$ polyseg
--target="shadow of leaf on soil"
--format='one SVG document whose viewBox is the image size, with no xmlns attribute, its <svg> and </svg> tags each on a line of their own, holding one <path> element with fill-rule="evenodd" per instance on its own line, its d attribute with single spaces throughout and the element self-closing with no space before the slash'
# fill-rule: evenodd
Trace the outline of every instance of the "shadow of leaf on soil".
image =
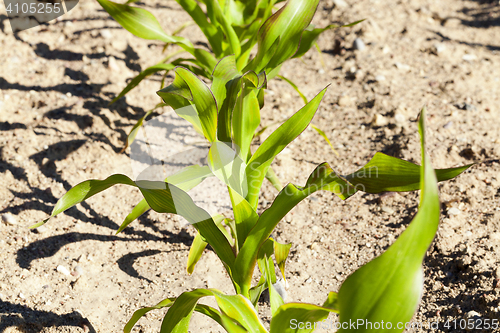
<svg viewBox="0 0 500 333">
<path fill-rule="evenodd" d="M 16 263 L 22 268 L 29 269 L 32 261 L 53 256 L 62 248 L 69 244 L 83 241 L 92 240 L 103 242 L 111 242 L 115 241 L 130 242 L 141 242 L 146 241 L 167 242 L 173 244 L 177 244 L 181 243 L 187 246 L 191 245 L 193 240 L 192 236 L 183 231 L 177 234 L 165 230 L 161 231 L 164 237 L 153 235 L 145 231 L 135 230 L 132 228 L 127 228 L 122 233 L 128 235 L 132 235 L 137 236 L 132 238 L 126 236 L 122 237 L 114 235 L 103 235 L 88 233 L 71 232 L 48 237 L 40 240 L 35 241 L 17 251 Z M 121 269 L 126 273 L 134 277 L 140 278 L 138 274 L 132 266 L 134 260 L 141 256 L 146 256 L 156 254 L 146 251 L 130 255 L 128 254 L 118 260 Z M 159 250 L 150 250 L 153 251 L 161 251 Z"/>
<path fill-rule="evenodd" d="M 154 282 L 145 277 L 141 276 L 133 266 L 134 262 L 139 258 L 148 256 L 152 256 L 163 252 L 159 250 L 150 250 L 152 249 L 139 252 L 126 254 L 119 259 L 117 261 L 119 268 L 130 276 L 140 279 L 146 280 L 147 282 L 151 283 Z"/>
<path fill-rule="evenodd" d="M 468 26 L 478 28 L 489 28 L 495 26 L 500 26 L 500 3 L 496 0 L 472 0 L 478 3 L 473 6 L 465 6 L 459 11 L 468 16 L 468 19 L 460 19 L 462 24 Z"/>
<path fill-rule="evenodd" d="M 79 313 L 75 311 L 71 313 L 60 315 L 52 312 L 37 310 L 35 310 L 23 305 L 10 303 L 0 300 L 0 332 L 5 332 L 10 327 L 16 327 L 20 329 L 25 333 L 38 333 L 44 331 L 44 328 L 51 327 L 57 327 L 70 326 L 82 328 L 85 332 L 96 333 L 96 331 L 90 322 Z"/>
<path fill-rule="evenodd" d="M 494 268 L 485 266 L 480 264 L 481 260 L 485 263 L 482 257 L 463 249 L 467 249 L 466 242 L 457 245 L 452 252 L 443 251 L 436 240 L 426 260 L 425 275 L 432 274 L 432 278 L 426 279 L 426 288 L 434 291 L 427 296 L 433 298 L 431 302 L 443 308 L 440 312 L 441 317 L 458 317 L 462 316 L 470 311 L 476 311 L 481 313 L 482 318 L 498 318 L 498 313 L 491 310 L 498 306 L 498 298 L 500 294 L 499 288 L 495 288 L 496 283 Z M 426 314 L 431 318 L 436 315 L 432 310 Z M 488 241 L 487 237 L 483 237 L 483 241 Z M 434 285 L 427 285 L 431 280 Z M 481 243 L 486 247 L 488 243 Z"/>
</svg>

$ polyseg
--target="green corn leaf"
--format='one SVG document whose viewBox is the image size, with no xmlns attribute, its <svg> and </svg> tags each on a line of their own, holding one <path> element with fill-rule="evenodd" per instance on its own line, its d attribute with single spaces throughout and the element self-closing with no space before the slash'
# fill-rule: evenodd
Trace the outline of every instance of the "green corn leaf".
<svg viewBox="0 0 500 333">
<path fill-rule="evenodd" d="M 126 176 L 117 174 L 109 177 L 105 180 L 87 180 L 75 186 L 66 193 L 57 203 L 51 215 L 53 217 L 79 203 L 107 189 L 112 186 L 119 184 L 127 185 L 139 188 L 150 207 L 154 210 L 160 213 L 171 213 L 181 215 L 193 225 L 212 246 L 221 260 L 226 266 L 230 273 L 235 259 L 235 255 L 228 241 L 216 225 L 208 213 L 196 205 L 187 193 L 174 185 L 162 182 L 144 181 L 139 181 L 136 183 Z M 47 223 L 47 219 L 29 228 L 35 228 Z"/>
<path fill-rule="evenodd" d="M 173 332 L 178 333 L 188 333 L 189 324 L 192 314 L 200 298 L 208 296 L 212 296 L 212 291 L 205 289 L 197 289 L 190 292 L 184 292 L 176 299 L 169 309 L 162 322 L 160 333 L 169 333 Z"/>
<path fill-rule="evenodd" d="M 258 50 L 256 55 L 250 68 L 260 73 L 263 69 L 268 73 L 286 60 L 293 56 L 298 50 L 302 34 L 309 25 L 315 13 L 319 0 L 289 0 L 284 6 L 270 17 L 262 26 L 259 31 L 258 42 Z M 269 62 L 263 61 L 276 41 L 279 43 Z"/>
<path fill-rule="evenodd" d="M 207 140 L 211 142 L 215 141 L 217 125 L 217 115 L 218 111 L 215 99 L 211 91 L 198 77 L 188 70 L 182 67 L 176 67 L 174 70 L 176 74 L 175 78 L 172 84 L 156 93 L 163 99 L 166 104 L 171 105 L 180 117 L 182 117 L 191 123 L 197 131 L 201 130 Z M 188 115 L 179 113 L 178 109 L 189 109 L 197 113 Z M 186 106 L 191 106 L 190 108 L 186 108 Z"/>
<path fill-rule="evenodd" d="M 132 79 L 128 85 L 110 102 L 110 105 L 114 103 L 125 95 L 131 90 L 137 86 L 144 78 L 157 72 L 164 70 L 169 71 L 175 68 L 175 65 L 162 63 L 163 64 L 157 64 L 153 66 L 147 68 L 138 75 Z"/>
<path fill-rule="evenodd" d="M 237 69 L 234 55 L 229 55 L 220 60 L 216 66 L 212 74 L 213 78 L 211 88 L 211 90 L 221 111 L 223 108 L 223 104 L 228 98 L 226 97 L 232 95 L 229 91 L 232 89 L 230 88 L 234 81 L 233 80 L 240 77 L 241 73 Z"/>
<path fill-rule="evenodd" d="M 212 145 L 209 151 L 208 158 L 209 167 L 213 174 L 234 191 L 243 197 L 245 196 L 248 191 L 247 186 L 247 182 L 245 176 L 246 163 L 242 160 L 236 152 L 225 143 L 216 140 Z"/>
<path fill-rule="evenodd" d="M 231 135 L 232 131 L 231 126 L 231 122 L 232 112 L 242 85 L 240 72 L 236 69 L 236 65 L 234 56 L 227 56 L 221 60 L 214 70 L 213 77 L 212 90 L 217 101 L 219 108 L 217 131 L 218 140 L 222 142 L 231 142 Z"/>
<path fill-rule="evenodd" d="M 280 295 L 273 286 L 276 282 L 276 275 L 273 261 L 272 256 L 274 249 L 273 245 L 274 241 L 272 239 L 268 239 L 262 246 L 259 251 L 258 258 L 258 265 L 260 270 L 266 281 L 267 286 L 269 293 L 271 309 L 271 314 L 274 315 L 277 310 L 284 302 Z"/>
<path fill-rule="evenodd" d="M 241 47 L 239 39 L 229 21 L 230 17 L 226 17 L 223 13 L 217 0 L 205 0 L 204 2 L 207 6 L 207 12 L 209 12 L 212 20 L 218 22 L 224 33 L 224 34 L 228 41 L 230 46 L 229 52 L 225 52 L 226 55 L 232 54 L 237 57 L 241 52 Z"/>
<path fill-rule="evenodd" d="M 142 199 L 133 209 L 127 216 L 120 226 L 116 233 L 117 234 L 123 231 L 127 226 L 145 213 L 150 210 L 150 207 L 145 199 Z"/>
<path fill-rule="evenodd" d="M 378 193 L 386 191 L 411 191 L 420 189 L 420 166 L 410 162 L 406 161 L 378 152 L 374 156 L 367 164 L 357 171 L 344 177 L 357 189 L 369 193 Z M 438 181 L 443 181 L 451 179 L 468 169 L 472 164 L 464 166 L 445 169 L 436 169 L 435 171 Z"/>
<path fill-rule="evenodd" d="M 311 125 L 310 125 L 319 135 L 323 137 L 323 138 L 329 145 L 333 151 L 338 157 L 339 155 L 339 154 L 334 148 L 332 144 L 327 136 L 324 132 L 324 131 L 320 129 L 320 128 L 315 125 L 311 123 Z"/>
<path fill-rule="evenodd" d="M 254 208 L 256 206 L 261 185 L 264 178 L 271 163 L 278 154 L 291 142 L 307 128 L 313 117 L 326 91 L 326 87 L 313 99 L 284 123 L 264 141 L 251 158 L 248 163 L 247 172 L 247 180 L 249 184 L 255 184 L 250 186 L 247 199 Z"/>
<path fill-rule="evenodd" d="M 213 175 L 210 170 L 207 166 L 202 167 L 198 165 L 194 165 L 183 168 L 174 174 L 168 177 L 165 181 L 178 187 L 182 190 L 187 192 L 196 186 L 208 177 L 214 176 Z M 119 228 L 117 234 L 124 230 L 128 225 L 146 212 L 150 209 L 150 207 L 144 198 L 132 211 L 126 218 Z"/>
<path fill-rule="evenodd" d="M 137 322 L 137 321 L 147 313 L 153 310 L 172 306 L 175 300 L 175 298 L 168 298 L 151 307 L 147 307 L 136 310 L 125 326 L 124 329 L 124 333 L 130 333 Z"/>
<path fill-rule="evenodd" d="M 219 291 L 214 289 L 197 289 L 190 292 L 185 292 L 178 297 L 170 307 L 162 322 L 161 333 L 180 332 L 188 332 L 189 322 L 193 312 L 198 308 L 197 303 L 201 297 L 214 296 L 221 311 L 220 313 L 214 309 L 204 306 L 199 312 L 206 314 L 223 326 L 229 332 L 245 332 L 245 330 L 241 330 L 237 323 L 251 333 L 263 333 L 267 332 L 263 326 L 249 300 L 240 295 L 226 295 Z"/>
<path fill-rule="evenodd" d="M 308 101 L 304 94 L 302 93 L 295 83 L 285 77 L 281 75 L 277 75 L 277 77 L 283 80 L 289 84 L 299 95 L 307 105 Z M 321 135 L 324 139 L 329 145 L 337 156 L 339 156 L 338 152 L 336 151 L 328 138 L 324 132 L 318 127 L 312 123 L 309 125 L 320 135 Z"/>
<path fill-rule="evenodd" d="M 382 320 L 387 324 L 382 329 L 375 329 L 368 326 L 357 327 L 357 329 L 342 329 L 341 332 L 402 332 L 404 328 L 398 329 L 396 324 L 409 322 L 417 308 L 423 288 L 423 275 L 422 262 L 428 249 L 434 238 L 439 224 L 440 207 L 436 174 L 433 170 L 425 150 L 425 139 L 424 128 L 425 108 L 420 114 L 419 129 L 421 140 L 422 160 L 421 173 L 421 196 L 418 213 L 408 227 L 388 250 L 380 256 L 363 266 L 348 277 L 341 287 L 339 293 L 340 323 L 361 320 L 380 324 Z M 389 323 L 393 326 L 390 330 L 386 327 Z"/>
<path fill-rule="evenodd" d="M 269 167 L 266 174 L 266 179 L 268 179 L 276 190 L 280 191 L 284 188 L 283 187 L 279 179 L 275 173 L 272 167 Z"/>
<path fill-rule="evenodd" d="M 352 23 L 340 26 L 334 24 L 326 26 L 325 28 L 307 29 L 302 34 L 300 46 L 296 53 L 292 56 L 295 58 L 302 57 L 314 44 L 318 38 L 324 31 L 337 28 L 344 27 L 351 27 L 360 23 L 364 21 L 364 19 Z"/>
<path fill-rule="evenodd" d="M 259 87 L 260 81 L 255 73 L 249 71 L 243 78 L 243 83 L 241 91 L 236 101 L 232 116 L 232 135 L 234 144 L 240 149 L 239 154 L 244 161 L 248 161 L 250 153 L 250 147 L 254 134 L 260 123 L 260 109 L 259 102 L 255 88 Z"/>
<path fill-rule="evenodd" d="M 286 281 L 285 270 L 285 265 L 292 245 L 291 243 L 285 244 L 278 243 L 277 241 L 273 240 L 274 252 L 276 262 L 282 274 L 283 279 Z"/>
<path fill-rule="evenodd" d="M 297 92 L 304 102 L 306 105 L 308 102 L 308 100 L 295 83 L 287 78 L 281 75 L 277 75 L 277 77 L 286 82 Z"/>
<path fill-rule="evenodd" d="M 258 302 L 262 293 L 267 289 L 267 286 L 265 277 L 262 274 L 261 277 L 257 285 L 253 287 L 249 290 L 249 299 L 254 306 L 254 307 L 258 313 Z"/>
<path fill-rule="evenodd" d="M 244 327 L 249 333 L 267 333 L 267 331 L 260 320 L 252 304 L 248 299 L 241 295 L 225 295 L 221 292 L 212 289 L 214 295 L 221 312 Z"/>
<path fill-rule="evenodd" d="M 321 306 L 303 303 L 288 303 L 281 306 L 271 320 L 270 331 L 272 333 L 306 333 L 313 332 L 316 328 L 321 328 L 329 330 L 333 330 L 335 328 L 323 321 L 328 318 L 329 312 L 338 312 L 337 303 L 337 294 L 331 291 L 326 302 Z"/>
<path fill-rule="evenodd" d="M 195 22 L 201 30 L 206 37 L 216 57 L 218 58 L 222 55 L 222 51 L 221 42 L 224 37 L 214 24 L 208 21 L 205 14 L 195 0 L 176 0 L 191 17 Z"/>
<path fill-rule="evenodd" d="M 111 104 L 115 103 L 115 102 L 137 86 L 144 78 L 157 72 L 165 70 L 166 74 L 177 66 L 181 65 L 185 67 L 197 75 L 205 77 L 210 77 L 210 74 L 204 69 L 202 64 L 195 59 L 183 58 L 179 58 L 175 60 L 170 63 L 164 63 L 167 61 L 168 57 L 166 59 L 162 60 L 162 62 L 147 68 L 134 78 L 130 82 L 110 103 Z M 193 62 L 194 66 L 189 64 Z"/>
<path fill-rule="evenodd" d="M 131 130 L 127 138 L 126 144 L 125 145 L 122 149 L 120 153 L 122 153 L 132 144 L 136 137 L 139 130 L 143 124 L 146 118 L 152 114 L 154 110 L 155 110 L 162 107 L 167 105 L 163 103 L 159 103 L 152 109 L 146 112 L 146 114 L 141 118 L 136 123 Z"/>
<path fill-rule="evenodd" d="M 252 272 L 255 266 L 259 249 L 269 237 L 276 226 L 283 217 L 295 206 L 308 196 L 319 190 L 325 190 L 333 192 L 341 198 L 351 195 L 354 189 L 347 181 L 339 176 L 329 167 L 327 163 L 323 163 L 317 167 L 309 177 L 304 187 L 298 187 L 290 183 L 278 194 L 270 208 L 269 208 L 261 214 L 256 224 L 247 237 L 237 256 L 235 263 L 235 271 L 239 274 L 234 278 L 243 278 L 237 282 L 243 290 L 247 290 L 250 285 Z"/>
<path fill-rule="evenodd" d="M 124 333 L 130 333 L 137 322 L 137 321 L 147 313 L 153 310 L 171 307 L 177 298 L 167 298 L 159 303 L 155 306 L 151 307 L 146 307 L 135 311 L 131 319 L 127 323 L 124 328 Z M 194 311 L 198 312 L 207 316 L 218 322 L 221 326 L 225 327 L 222 317 L 223 316 L 220 312 L 213 308 L 209 306 L 201 304 L 196 304 Z M 229 333 L 234 331 L 228 330 Z M 238 332 L 237 330 L 233 332 Z"/>
<path fill-rule="evenodd" d="M 212 86 L 212 90 L 219 106 L 218 125 L 217 138 L 223 142 L 233 142 L 239 149 L 240 155 L 246 163 L 251 140 L 252 140 L 254 131 L 260 122 L 260 112 L 259 101 L 255 92 L 256 89 L 260 89 L 266 86 L 267 82 L 265 73 L 257 74 L 251 71 L 241 75 L 237 69 L 234 56 L 227 56 L 220 61 L 213 72 L 214 80 Z"/>
<path fill-rule="evenodd" d="M 199 232 L 198 232 L 195 237 L 189 251 L 187 266 L 187 271 L 190 276 L 193 273 L 195 266 L 200 259 L 207 245 L 207 243 L 203 241 L 201 236 Z"/>
<path fill-rule="evenodd" d="M 229 192 L 232 204 L 235 221 L 235 225 L 238 250 L 240 249 L 247 237 L 251 229 L 253 228 L 259 217 L 257 213 L 248 202 L 246 199 L 233 190 L 229 189 Z M 235 274 L 239 274 L 236 271 Z"/>
<path fill-rule="evenodd" d="M 124 28 L 139 38 L 150 40 L 160 40 L 166 43 L 173 43 L 178 44 L 191 51 L 190 54 L 194 48 L 193 44 L 185 38 L 172 36 L 167 35 L 163 30 L 155 17 L 151 13 L 144 9 L 121 4 L 106 0 L 98 0 L 101 6 Z"/>
<path fill-rule="evenodd" d="M 116 3 L 108 0 L 98 0 L 102 7 L 124 28 L 139 38 L 150 40 L 160 40 L 166 43 L 172 43 L 178 45 L 195 57 L 197 61 L 203 65 L 205 69 L 211 72 L 215 66 L 217 62 L 216 58 L 206 50 L 195 48 L 189 40 L 185 38 L 166 34 L 155 17 L 151 13 L 144 9 Z"/>
</svg>

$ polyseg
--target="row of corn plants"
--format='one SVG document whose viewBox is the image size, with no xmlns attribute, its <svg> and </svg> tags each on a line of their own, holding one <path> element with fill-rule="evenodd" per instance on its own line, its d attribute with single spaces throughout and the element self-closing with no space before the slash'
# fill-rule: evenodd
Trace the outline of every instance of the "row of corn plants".
<svg viewBox="0 0 500 333">
<path fill-rule="evenodd" d="M 398 325 L 411 319 L 419 303 L 423 285 L 422 261 L 438 229 L 440 209 L 437 182 L 453 178 L 468 168 L 433 169 L 425 150 L 425 108 L 420 114 L 419 123 L 422 157 L 420 166 L 379 152 L 362 168 L 348 175 L 338 175 L 328 163 L 321 163 L 313 170 L 303 186 L 288 184 L 282 187 L 271 166 L 277 155 L 309 126 L 327 89 L 322 90 L 257 146 L 254 140 L 260 121 L 260 112 L 264 105 L 264 90 L 269 79 L 276 75 L 284 61 L 306 53 L 323 29 L 314 29 L 309 26 L 319 1 L 290 0 L 278 10 L 273 12 L 276 1 L 201 0 L 197 2 L 177 0 L 202 30 L 209 41 L 213 53 L 196 48 L 186 39 L 165 34 L 156 19 L 146 10 L 105 0 L 97 0 L 125 28 L 140 37 L 177 44 L 194 57 L 158 64 L 164 69 L 174 71 L 175 77 L 171 84 L 156 92 L 165 105 L 172 108 L 178 116 L 188 121 L 210 147 L 207 157 L 207 165 L 191 165 L 167 177 L 165 181 L 135 180 L 117 173 L 104 180 L 87 180 L 75 186 L 57 202 L 51 217 L 113 186 L 120 184 L 138 188 L 144 198 L 130 213 L 120 227 L 118 232 L 150 209 L 160 213 L 178 214 L 190 222 L 197 232 L 189 252 L 187 270 L 191 274 L 208 244 L 215 253 L 228 273 L 235 293 L 228 295 L 216 289 L 197 289 L 184 292 L 176 298 L 168 298 L 156 305 L 137 310 L 124 328 L 129 333 L 138 320 L 148 312 L 156 309 L 167 308 L 161 327 L 161 332 L 188 332 L 192 312 L 202 313 L 221 325 L 228 332 L 311 332 L 333 312 L 339 314 L 338 327 L 343 331 L 369 332 L 369 328 L 352 325 L 361 320 L 376 323 L 385 323 L 382 332 L 402 332 Z M 329 292 L 323 304 L 285 303 L 277 286 L 278 268 L 282 277 L 286 278 L 285 264 L 292 244 L 281 244 L 270 237 L 273 231 L 286 214 L 303 200 L 318 191 L 329 191 L 344 201 L 358 192 L 412 191 L 421 189 L 421 196 L 418 212 L 408 227 L 384 253 L 357 270 L 346 279 L 338 292 Z M 211 215 L 197 205 L 187 192 L 210 177 L 215 177 L 225 184 L 232 204 L 232 216 Z M 259 196 L 266 177 L 279 191 L 271 206 L 264 210 L 259 207 Z M 268 289 L 272 318 L 268 330 L 259 317 L 258 299 Z M 218 308 L 198 303 L 204 297 L 215 297 Z M 255 43 L 257 48 L 255 57 L 249 57 Z M 257 283 L 252 283 L 255 274 L 259 274 Z M 137 77 L 126 90 L 141 79 Z M 47 223 L 47 219 L 32 227 Z M 204 82 L 208 77 L 210 86 Z"/>
</svg>

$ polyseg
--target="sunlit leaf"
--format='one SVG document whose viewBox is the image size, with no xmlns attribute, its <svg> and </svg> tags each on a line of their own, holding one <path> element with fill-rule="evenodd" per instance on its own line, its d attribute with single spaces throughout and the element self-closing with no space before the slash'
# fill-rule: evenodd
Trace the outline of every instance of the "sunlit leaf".
<svg viewBox="0 0 500 333">
<path fill-rule="evenodd" d="M 364 320 L 366 322 L 379 323 L 383 321 L 387 324 L 379 329 L 365 325 L 339 330 L 343 332 L 401 332 L 405 329 L 397 323 L 405 323 L 411 320 L 419 302 L 423 287 L 423 275 L 422 262 L 426 253 L 436 234 L 439 222 L 440 208 L 436 176 L 425 150 L 425 139 L 424 128 L 425 108 L 420 115 L 419 130 L 421 137 L 422 162 L 421 171 L 421 198 L 418 212 L 408 227 L 388 250 L 350 275 L 342 285 L 339 292 L 340 323 Z"/>
</svg>

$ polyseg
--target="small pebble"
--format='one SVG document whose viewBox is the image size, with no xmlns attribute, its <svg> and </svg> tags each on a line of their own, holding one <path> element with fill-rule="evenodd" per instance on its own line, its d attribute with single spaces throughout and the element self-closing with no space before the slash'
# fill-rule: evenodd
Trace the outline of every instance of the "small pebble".
<svg viewBox="0 0 500 333">
<path fill-rule="evenodd" d="M 6 213 L 2 215 L 2 220 L 8 225 L 17 225 L 18 223 L 14 216 L 13 215 L 9 213 Z"/>
<path fill-rule="evenodd" d="M 448 129 L 452 127 L 453 125 L 453 121 L 450 121 L 446 123 L 443 127 L 443 128 Z"/>
<path fill-rule="evenodd" d="M 469 311 L 467 314 L 467 318 L 480 317 L 482 316 L 477 312 L 475 311 Z"/>
<path fill-rule="evenodd" d="M 371 247 L 371 243 L 369 242 L 367 242 L 366 245 L 366 247 L 370 248 Z"/>
<path fill-rule="evenodd" d="M 357 50 L 362 51 L 366 48 L 366 46 L 362 39 L 358 38 L 356 38 L 353 43 L 353 48 Z"/>
<path fill-rule="evenodd" d="M 386 79 L 384 75 L 377 75 L 375 78 L 376 81 L 378 82 L 385 81 Z"/>
<path fill-rule="evenodd" d="M 304 283 L 311 283 L 312 282 L 312 278 L 310 277 L 304 281 L 306 282 Z"/>
<path fill-rule="evenodd" d="M 113 36 L 111 32 L 109 30 L 105 29 L 103 30 L 101 30 L 100 33 L 101 36 L 106 39 L 110 39 L 114 37 Z"/>
<path fill-rule="evenodd" d="M 396 113 L 394 117 L 396 123 L 400 124 L 405 123 L 406 119 L 404 115 L 399 113 Z"/>
<path fill-rule="evenodd" d="M 471 62 L 472 61 L 477 60 L 477 56 L 473 54 L 464 54 L 462 58 L 463 60 Z"/>
<path fill-rule="evenodd" d="M 376 114 L 373 119 L 372 121 L 372 125 L 376 127 L 380 127 L 384 126 L 388 124 L 388 122 L 387 118 L 382 115 L 378 114 Z"/>
<path fill-rule="evenodd" d="M 453 208 L 448 209 L 447 214 L 450 216 L 456 216 L 460 214 L 461 212 L 458 208 L 454 207 L 451 207 Z"/>
<path fill-rule="evenodd" d="M 108 68 L 112 70 L 117 72 L 120 71 L 120 67 L 119 67 L 117 62 L 115 58 L 111 56 L 110 56 L 108 60 Z"/>
<path fill-rule="evenodd" d="M 347 8 L 348 6 L 347 2 L 344 0 L 333 0 L 333 2 L 335 6 L 335 7 L 342 8 Z"/>
<path fill-rule="evenodd" d="M 58 265 L 56 269 L 59 272 L 67 276 L 69 276 L 71 274 L 69 270 L 65 267 L 61 265 Z"/>
<path fill-rule="evenodd" d="M 437 43 L 433 45 L 432 49 L 432 53 L 436 54 L 434 55 L 439 55 L 443 53 L 446 49 L 446 46 L 443 44 Z"/>
<path fill-rule="evenodd" d="M 77 265 L 74 270 L 71 274 L 72 276 L 79 277 L 84 274 L 82 273 L 84 272 L 82 268 L 80 267 L 82 266 Z"/>
<path fill-rule="evenodd" d="M 22 293 L 19 293 L 19 298 L 24 299 L 27 297 Z"/>
<path fill-rule="evenodd" d="M 411 68 L 409 65 L 397 62 L 395 64 L 396 68 L 405 72 L 409 72 Z"/>
</svg>

